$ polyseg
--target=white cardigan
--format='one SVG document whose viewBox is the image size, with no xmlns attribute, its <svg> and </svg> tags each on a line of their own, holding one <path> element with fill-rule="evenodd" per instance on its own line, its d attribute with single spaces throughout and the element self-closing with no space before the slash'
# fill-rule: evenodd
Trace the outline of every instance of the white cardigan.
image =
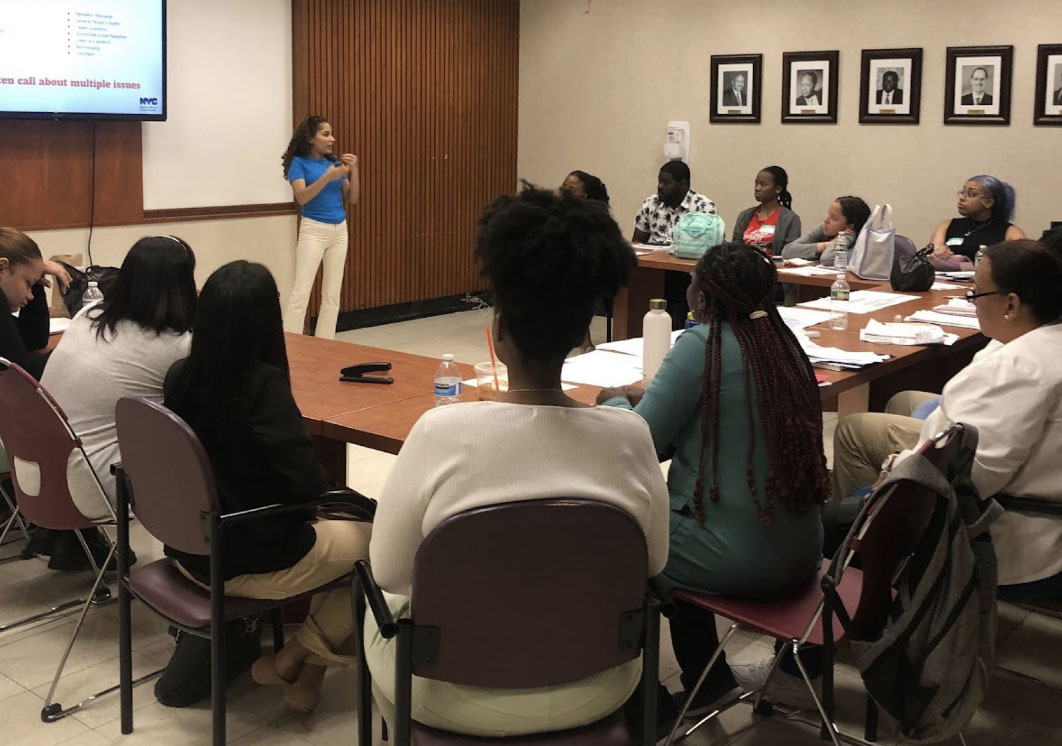
<svg viewBox="0 0 1062 746">
<path fill-rule="evenodd" d="M 1000 493 L 1062 502 L 1062 324 L 1040 326 L 1005 345 L 994 340 L 944 387 L 939 407 L 926 421 L 921 434 L 925 440 L 956 421 L 978 427 L 979 441 L 971 476 L 983 498 Z M 991 528 L 999 565 L 999 584 L 1009 585 L 1037 581 L 1062 572 L 1062 517 L 1007 511 Z"/>
<path fill-rule="evenodd" d="M 385 591 L 409 596 L 414 556 L 421 542 L 435 526 L 456 513 L 491 504 L 556 497 L 592 499 L 612 504 L 628 512 L 646 532 L 650 575 L 657 575 L 667 562 L 669 518 L 668 494 L 647 423 L 633 412 L 607 407 L 579 408 L 487 402 L 451 404 L 431 410 L 421 417 L 406 439 L 380 495 L 370 546 L 370 558 L 375 578 Z"/>
</svg>

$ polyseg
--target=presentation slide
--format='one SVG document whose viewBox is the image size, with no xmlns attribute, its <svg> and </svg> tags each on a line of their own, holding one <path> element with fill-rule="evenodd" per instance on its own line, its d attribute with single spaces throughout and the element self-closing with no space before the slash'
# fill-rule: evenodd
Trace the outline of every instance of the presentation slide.
<svg viewBox="0 0 1062 746">
<path fill-rule="evenodd" d="M 0 115 L 38 114 L 76 117 L 84 115 L 155 120 L 164 119 L 164 0 L 1 0 L 0 5 Z"/>
</svg>

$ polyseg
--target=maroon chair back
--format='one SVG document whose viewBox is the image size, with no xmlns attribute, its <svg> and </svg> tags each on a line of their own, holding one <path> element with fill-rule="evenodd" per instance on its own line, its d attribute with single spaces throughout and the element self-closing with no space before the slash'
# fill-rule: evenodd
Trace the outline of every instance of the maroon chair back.
<svg viewBox="0 0 1062 746">
<path fill-rule="evenodd" d="M 414 662 L 414 675 L 472 686 L 506 688 L 540 687 L 577 680 L 634 659 L 640 652 L 640 638 L 622 647 L 623 626 L 634 624 L 637 631 L 649 576 L 645 533 L 631 516 L 619 508 L 596 501 L 572 499 L 548 499 L 500 504 L 466 511 L 441 522 L 424 540 L 415 556 L 411 596 L 411 617 L 417 628 L 438 627 L 438 655 L 432 663 Z"/>
<path fill-rule="evenodd" d="M 200 512 L 215 512 L 219 508 L 211 466 L 203 448 L 196 435 L 184 421 L 165 407 L 139 397 L 122 397 L 116 405 L 116 422 L 123 467 L 132 489 L 131 510 L 150 533 L 166 545 L 188 554 L 209 555 L 210 551 L 200 521 Z"/>
<path fill-rule="evenodd" d="M 875 634 L 881 629 L 892 602 L 892 584 L 903 561 L 914 552 L 929 524 L 938 503 L 938 493 L 916 482 L 904 480 L 874 496 L 868 525 L 864 534 L 852 546 L 860 560 L 863 577 L 862 590 L 857 608 L 852 617 L 855 639 Z M 969 466 L 976 443 L 971 448 L 968 442 L 971 433 L 961 426 L 955 426 L 920 446 L 917 453 L 924 457 L 950 481 L 958 471 Z"/>
<path fill-rule="evenodd" d="M 93 494 L 86 496 L 93 502 L 99 502 L 100 515 L 88 517 L 79 510 L 70 492 L 68 465 L 75 450 L 87 466 L 80 440 L 70 427 L 67 418 L 60 407 L 35 379 L 19 366 L 0 357 L 0 437 L 7 452 L 18 507 L 25 518 L 41 527 L 56 530 L 91 528 L 107 509 L 105 494 L 94 474 L 90 477 Z"/>
</svg>

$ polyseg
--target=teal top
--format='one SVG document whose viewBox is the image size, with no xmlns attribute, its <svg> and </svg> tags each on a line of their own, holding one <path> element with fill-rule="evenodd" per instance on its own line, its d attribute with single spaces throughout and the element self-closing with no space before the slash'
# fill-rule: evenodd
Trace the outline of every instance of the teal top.
<svg viewBox="0 0 1062 746">
<path fill-rule="evenodd" d="M 822 529 L 820 509 L 813 508 L 803 516 L 794 515 L 776 499 L 770 523 L 761 523 L 747 478 L 747 455 L 750 437 L 754 445 L 753 472 L 761 504 L 767 505 L 763 489 L 768 467 L 765 438 L 758 411 L 755 388 L 745 390 L 742 352 L 729 324 L 722 323 L 722 356 L 719 410 L 718 502 L 712 502 L 709 495 L 712 482 L 712 433 L 709 427 L 703 485 L 704 524 L 697 522 L 693 508 L 701 445 L 700 437 L 703 382 L 709 326 L 702 324 L 687 331 L 679 337 L 634 411 L 647 421 L 658 452 L 673 451 L 668 480 L 671 513 L 669 559 L 662 578 L 674 585 L 718 594 L 768 597 L 795 588 L 809 579 L 822 559 Z M 626 399 L 615 397 L 605 405 L 632 408 Z M 750 431 L 747 403 L 752 398 L 754 422 Z"/>
</svg>

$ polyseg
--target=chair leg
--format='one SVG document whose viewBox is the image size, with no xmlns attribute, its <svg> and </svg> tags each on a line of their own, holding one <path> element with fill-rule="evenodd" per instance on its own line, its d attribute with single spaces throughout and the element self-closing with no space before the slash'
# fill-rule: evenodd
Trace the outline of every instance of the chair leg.
<svg viewBox="0 0 1062 746">
<path fill-rule="evenodd" d="M 840 742 L 836 725 L 828 715 L 826 711 L 798 654 L 799 650 L 799 644 L 795 642 L 792 645 L 792 652 L 794 660 L 818 710 L 827 730 L 829 738 L 835 746 L 840 746 Z"/>
<path fill-rule="evenodd" d="M 674 725 L 665 742 L 665 746 L 669 746 L 675 739 L 676 734 L 680 728 L 684 717 L 697 693 L 729 640 L 739 628 L 740 624 L 734 623 L 730 627 L 720 642 L 701 674 L 692 691 L 688 694 L 685 702 Z M 688 736 L 705 721 L 702 721 L 683 734 L 682 739 Z"/>
<path fill-rule="evenodd" d="M 17 525 L 22 533 L 24 539 L 28 541 L 29 535 L 27 528 L 21 517 L 19 511 L 15 508 L 6 522 L 0 535 L 0 548 L 7 543 L 15 543 L 21 539 L 14 538 L 9 542 L 5 542 L 12 526 Z M 0 564 L 4 564 L 22 559 L 20 553 L 6 558 L 0 559 Z"/>
<path fill-rule="evenodd" d="M 767 715 L 771 715 L 770 703 L 765 700 L 765 696 L 769 683 L 779 668 L 780 663 L 786 652 L 784 645 L 775 655 L 770 669 L 762 687 L 757 690 L 755 699 L 753 705 L 753 710 L 758 714 Z"/>
<path fill-rule="evenodd" d="M 119 687 L 111 687 L 93 695 L 72 707 L 64 709 L 61 704 L 52 700 L 70 653 L 75 643 L 89 609 L 92 605 L 102 602 L 96 599 L 98 595 L 106 599 L 110 599 L 110 591 L 105 587 L 101 587 L 103 580 L 103 570 L 98 573 L 90 595 L 85 601 L 69 642 L 61 658 L 46 698 L 45 704 L 41 712 L 41 717 L 44 722 L 53 722 L 80 709 L 85 705 L 103 694 L 108 693 Z M 107 559 L 108 563 L 114 552 L 114 548 L 113 544 Z"/>
<path fill-rule="evenodd" d="M 866 696 L 865 730 L 864 735 L 866 741 L 873 742 L 877 741 L 878 721 L 878 706 L 868 693 Z"/>
<path fill-rule="evenodd" d="M 284 627 L 283 606 L 276 606 L 272 611 L 271 623 L 273 634 L 273 640 L 274 654 L 284 647 Z"/>
<path fill-rule="evenodd" d="M 357 665 L 357 678 L 359 705 L 358 710 L 358 746 L 372 746 L 372 713 L 371 676 L 365 655 L 364 624 L 366 609 L 365 597 L 359 585 L 355 583 L 354 594 L 354 619 L 355 627 L 354 634 L 357 641 L 358 660 Z"/>
</svg>

